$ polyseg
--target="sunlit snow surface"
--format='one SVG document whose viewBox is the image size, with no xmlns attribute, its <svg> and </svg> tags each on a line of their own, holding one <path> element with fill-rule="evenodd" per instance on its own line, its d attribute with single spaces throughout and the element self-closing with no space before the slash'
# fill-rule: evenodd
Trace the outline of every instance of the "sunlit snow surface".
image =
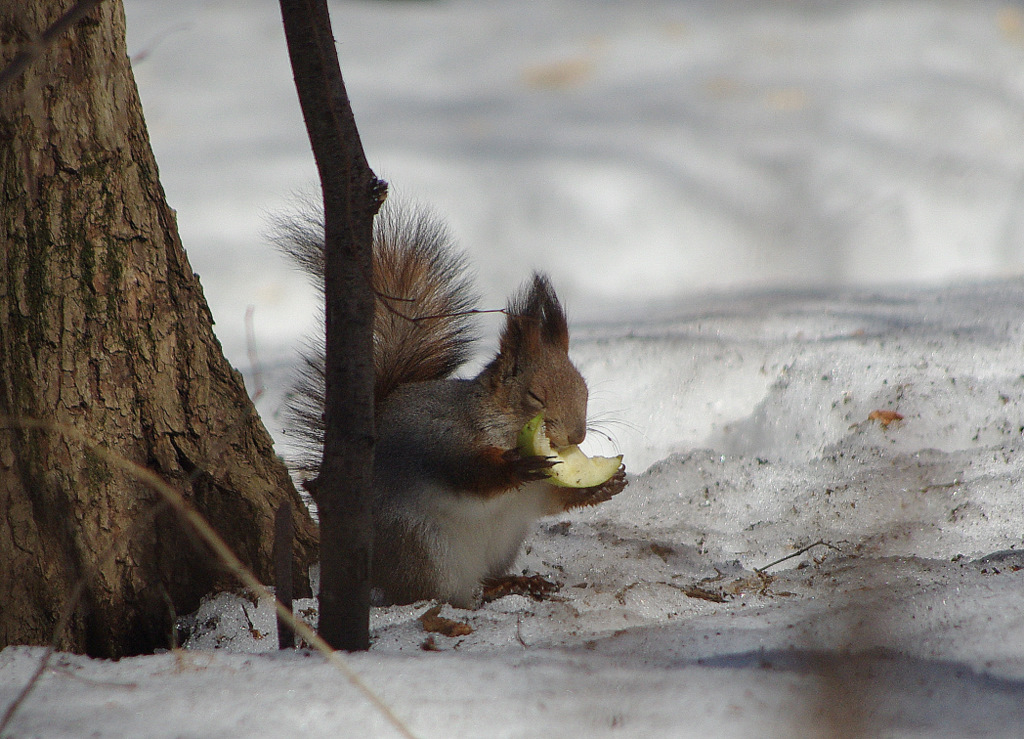
<svg viewBox="0 0 1024 739">
<path fill-rule="evenodd" d="M 435 653 L 421 650 L 428 637 L 417 619 L 428 604 L 374 610 L 372 652 L 349 658 L 358 671 L 419 736 L 753 736 L 856 735 L 856 730 L 903 736 L 1015 735 L 1024 720 L 1024 589 L 1021 340 L 1024 282 L 929 290 L 727 297 L 662 311 L 643 322 L 588 327 L 578 332 L 575 354 L 597 389 L 594 404 L 625 423 L 610 427 L 638 472 L 622 495 L 595 509 L 540 523 L 517 566 L 561 581 L 561 593 L 543 604 L 513 595 L 474 611 L 444 610 L 475 629 L 468 637 L 434 636 Z M 62 655 L 16 719 L 18 735 L 79 736 L 85 726 L 103 736 L 172 736 L 387 735 L 380 716 L 318 656 L 276 654 L 272 612 L 235 596 L 221 594 L 188 619 L 192 651 L 109 663 Z M 30 673 L 42 650 L 13 647 L 0 654 L 0 695 L 7 699 Z M 756 569 L 817 540 L 825 543 L 758 576 Z M 904 417 L 885 427 L 868 417 L 875 410 L 893 410 Z"/>
<path fill-rule="evenodd" d="M 494 4 L 453 2 L 332 4 L 345 72 L 372 160 L 386 162 L 385 173 L 450 216 L 493 303 L 536 265 L 551 270 L 575 316 L 572 353 L 591 386 L 591 452 L 624 452 L 631 485 L 609 504 L 540 523 L 516 566 L 563 583 L 555 599 L 539 603 L 514 595 L 469 612 L 446 607 L 442 614 L 471 624 L 470 636 L 428 638 L 418 619 L 429 603 L 374 610 L 372 652 L 349 657 L 352 666 L 418 737 L 666 736 L 1020 736 L 1024 708 L 1024 280 L 1013 278 L 1023 258 L 1024 22 L 1015 5 L 994 3 L 610 3 Z M 137 69 L 164 181 L 233 360 L 248 368 L 240 316 L 253 303 L 268 382 L 281 382 L 300 334 L 311 327 L 312 299 L 259 240 L 260 218 L 313 178 L 284 64 L 273 3 L 130 3 L 130 21 L 149 24 L 133 47 L 165 34 Z M 111 663 L 60 654 L 10 726 L 12 736 L 395 736 L 379 713 L 318 655 L 278 653 L 270 609 L 231 595 L 217 595 L 186 620 L 190 650 Z M 6 706 L 34 670 L 42 649 L 10 648 L 0 653 L 0 707 Z M 270 427 L 279 391 L 261 401 Z M 937 279 L 943 286 L 899 287 L 893 282 Z M 782 286 L 797 281 L 829 285 L 816 290 Z M 818 541 L 796 558 L 766 566 Z"/>
</svg>

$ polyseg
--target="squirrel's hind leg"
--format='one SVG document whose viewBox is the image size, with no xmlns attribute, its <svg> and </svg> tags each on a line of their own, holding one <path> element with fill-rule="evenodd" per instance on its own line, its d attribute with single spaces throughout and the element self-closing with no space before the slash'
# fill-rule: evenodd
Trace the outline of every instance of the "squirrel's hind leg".
<svg viewBox="0 0 1024 739">
<path fill-rule="evenodd" d="M 486 603 L 508 595 L 522 595 L 540 601 L 548 599 L 562 588 L 560 584 L 546 579 L 537 573 L 532 575 L 506 575 L 487 579 L 483 581 L 482 600 Z"/>
</svg>

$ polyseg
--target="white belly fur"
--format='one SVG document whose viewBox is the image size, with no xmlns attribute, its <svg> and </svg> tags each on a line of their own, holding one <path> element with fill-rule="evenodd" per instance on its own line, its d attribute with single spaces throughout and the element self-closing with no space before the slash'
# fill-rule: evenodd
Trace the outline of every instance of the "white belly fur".
<svg viewBox="0 0 1024 739">
<path fill-rule="evenodd" d="M 544 514 L 547 483 L 530 483 L 512 491 L 488 499 L 466 494 L 454 494 L 449 490 L 437 490 L 425 496 L 422 503 L 425 522 L 429 522 L 425 534 L 434 539 L 428 549 L 436 559 L 436 571 L 439 575 L 439 584 L 445 600 L 462 607 L 471 607 L 477 599 L 481 580 L 506 574 L 513 563 L 532 523 Z"/>
</svg>

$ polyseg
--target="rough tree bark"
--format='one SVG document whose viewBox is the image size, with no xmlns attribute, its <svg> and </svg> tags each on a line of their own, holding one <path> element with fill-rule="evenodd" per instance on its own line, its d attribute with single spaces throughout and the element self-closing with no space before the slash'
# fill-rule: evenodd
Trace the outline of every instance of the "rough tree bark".
<svg viewBox="0 0 1024 739">
<path fill-rule="evenodd" d="M 156 493 L 107 465 L 84 444 L 52 430 L 17 426 L 21 419 L 37 419 L 78 429 L 109 449 L 155 471 L 178 486 L 263 581 L 271 580 L 274 512 L 283 500 L 292 500 L 297 541 L 296 571 L 300 577 L 316 553 L 316 532 L 236 373 L 223 357 L 201 288 L 187 261 L 158 177 L 125 47 L 124 15 L 120 0 L 105 0 L 0 94 L 0 417 L 0 457 L 0 644 L 49 642 L 60 612 L 76 582 L 86 581 L 84 601 L 57 646 L 104 657 L 140 653 L 170 644 L 174 617 L 195 608 L 203 594 L 225 583 L 225 575 L 169 511 L 145 520 L 158 500 Z M 70 0 L 0 1 L 0 66 L 8 62 L 22 44 L 34 39 L 72 4 Z"/>
</svg>

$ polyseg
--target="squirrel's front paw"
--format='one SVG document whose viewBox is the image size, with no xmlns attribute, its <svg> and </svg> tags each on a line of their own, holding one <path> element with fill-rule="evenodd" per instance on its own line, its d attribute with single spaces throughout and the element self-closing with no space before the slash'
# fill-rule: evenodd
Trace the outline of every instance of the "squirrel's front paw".
<svg viewBox="0 0 1024 739">
<path fill-rule="evenodd" d="M 553 458 L 539 455 L 525 455 L 516 447 L 503 453 L 502 459 L 508 466 L 513 477 L 523 482 L 542 480 L 548 478 L 548 470 L 557 463 Z"/>
<path fill-rule="evenodd" d="M 628 484 L 624 465 L 621 465 L 615 474 L 605 482 L 600 485 L 585 489 L 593 491 L 595 498 L 595 502 L 603 502 L 608 500 L 622 491 Z"/>
<path fill-rule="evenodd" d="M 572 508 L 590 506 L 605 502 L 622 491 L 628 483 L 626 479 L 625 466 L 620 466 L 616 473 L 608 480 L 600 485 L 584 488 L 559 488 L 559 492 L 563 497 L 563 507 L 566 511 Z"/>
</svg>

